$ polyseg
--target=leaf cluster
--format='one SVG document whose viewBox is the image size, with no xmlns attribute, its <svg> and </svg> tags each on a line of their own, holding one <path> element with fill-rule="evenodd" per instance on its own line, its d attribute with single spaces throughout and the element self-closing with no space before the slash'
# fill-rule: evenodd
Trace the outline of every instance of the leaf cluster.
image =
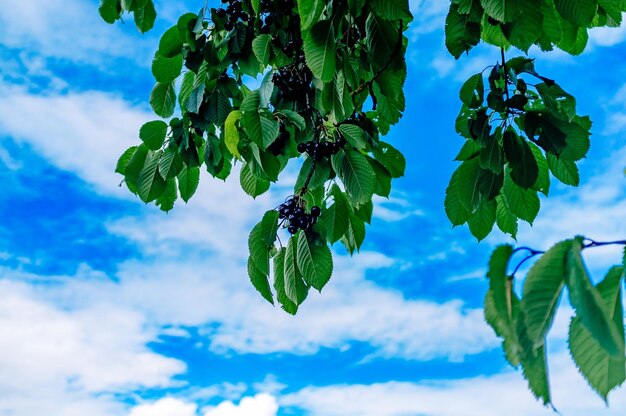
<svg viewBox="0 0 626 416">
<path fill-rule="evenodd" d="M 513 46 L 525 52 L 529 50 L 531 46 L 536 45 L 543 51 L 549 51 L 558 48 L 570 54 L 577 55 L 583 52 L 589 40 L 588 29 L 596 27 L 619 27 L 622 22 L 622 13 L 626 11 L 626 1 L 622 0 L 452 0 L 445 26 L 446 45 L 450 53 L 457 58 L 477 45 L 482 41 L 505 49 Z"/>
<path fill-rule="evenodd" d="M 613 267 L 602 281 L 596 285 L 592 283 L 581 253 L 583 249 L 592 245 L 584 245 L 582 236 L 557 244 L 545 253 L 530 269 L 525 279 L 521 297 L 513 289 L 513 276 L 508 274 L 509 265 L 514 255 L 524 249 L 513 250 L 512 246 L 504 245 L 495 250 L 490 260 L 488 273 L 489 287 L 485 300 L 485 319 L 503 341 L 502 345 L 507 361 L 514 367 L 520 367 L 534 395 L 546 404 L 551 404 L 551 397 L 546 350 L 546 339 L 554 321 L 556 312 L 566 289 L 575 314 L 570 323 L 568 341 L 570 353 L 579 370 L 591 387 L 606 401 L 609 392 L 623 383 L 626 378 L 626 360 L 624 348 L 624 328 L 622 294 L 625 264 Z"/>
<path fill-rule="evenodd" d="M 300 287 L 321 289 L 331 274 L 311 277 L 310 269 L 330 270 L 318 252 L 330 253 L 328 245 L 341 241 L 351 253 L 359 250 L 365 238 L 365 224 L 371 221 L 374 195 L 389 197 L 392 178 L 403 177 L 406 161 L 399 151 L 381 139 L 400 119 L 405 108 L 404 85 L 406 74 L 405 54 L 407 42 L 404 32 L 412 19 L 407 0 L 379 1 L 351 0 L 347 1 L 285 0 L 274 2 L 251 0 L 233 0 L 228 8 L 202 9 L 198 14 L 186 13 L 162 36 L 152 64 L 156 84 L 151 94 L 150 103 L 156 115 L 164 119 L 147 122 L 138 133 L 142 143 L 127 150 L 119 160 L 117 168 L 128 188 L 146 203 L 153 202 L 164 211 L 171 210 L 179 196 L 186 202 L 196 193 L 202 168 L 215 178 L 226 180 L 238 163 L 241 188 L 254 199 L 269 190 L 292 159 L 301 159 L 301 171 L 294 187 L 294 193 L 304 209 L 319 206 L 323 212 L 313 231 L 295 234 L 283 252 L 272 244 L 250 244 L 249 274 L 256 288 L 269 300 L 267 280 L 269 268 L 257 261 L 259 256 L 273 258 L 284 255 L 287 261 L 309 245 L 311 257 L 282 272 L 288 284 L 292 284 L 296 275 L 302 277 Z M 309 149 L 333 145 L 336 151 L 322 158 L 297 151 L 307 144 Z M 294 306 L 280 300 L 288 299 L 297 305 L 307 296 L 277 296 L 286 311 L 294 311 Z M 251 78 L 259 78 L 258 88 L 250 90 Z M 239 12 L 229 13 L 235 3 Z"/>
<path fill-rule="evenodd" d="M 540 210 L 539 192 L 548 197 L 552 177 L 568 185 L 579 186 L 579 172 L 577 163 L 585 157 L 590 147 L 591 120 L 576 113 L 576 99 L 566 92 L 555 82 L 538 74 L 531 59 L 517 57 L 491 67 L 487 77 L 481 72 L 469 78 L 461 88 L 460 97 L 463 104 L 456 122 L 456 131 L 466 140 L 455 160 L 462 162 L 453 175 L 446 192 L 445 207 L 447 215 L 454 226 L 467 223 L 473 235 L 479 240 L 486 238 L 496 223 L 502 231 L 516 237 L 519 219 L 532 224 Z"/>
</svg>

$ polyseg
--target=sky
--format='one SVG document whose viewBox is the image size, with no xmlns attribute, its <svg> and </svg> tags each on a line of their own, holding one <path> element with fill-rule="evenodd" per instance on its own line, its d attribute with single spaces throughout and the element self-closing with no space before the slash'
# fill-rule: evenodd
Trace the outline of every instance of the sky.
<svg viewBox="0 0 626 416">
<path fill-rule="evenodd" d="M 156 2 L 159 17 L 154 31 L 140 36 L 131 21 L 110 26 L 99 19 L 96 0 L 29 0 L 0 6 L 0 177 L 3 189 L 0 215 L 0 415 L 111 416 L 425 416 L 554 415 L 534 400 L 519 372 L 509 367 L 502 357 L 498 340 L 484 321 L 481 308 L 486 288 L 485 267 L 493 247 L 511 240 L 497 232 L 479 245 L 466 228 L 451 228 L 443 209 L 444 194 L 462 141 L 453 130 L 459 107 L 458 91 L 464 79 L 498 60 L 499 50 L 482 46 L 456 62 L 445 50 L 442 30 L 448 1 L 438 0 L 411 1 L 416 18 L 409 31 L 407 112 L 385 139 L 405 153 L 408 163 L 405 177 L 395 181 L 391 199 L 377 199 L 373 222 L 361 253 L 351 258 L 342 247 L 335 247 L 335 273 L 324 293 L 311 295 L 295 318 L 263 301 L 250 284 L 246 273 L 247 233 L 265 211 L 279 204 L 292 186 L 296 168 L 287 172 L 271 192 L 253 201 L 240 190 L 237 173 L 225 183 L 203 176 L 198 194 L 186 205 L 181 203 L 169 215 L 142 203 L 119 184 L 122 178 L 114 173 L 116 159 L 126 148 L 137 143 L 139 126 L 154 118 L 147 101 L 154 82 L 149 67 L 160 34 L 184 12 L 200 10 L 202 1 Z M 590 115 L 594 122 L 591 152 L 582 166 L 580 189 L 554 184 L 533 227 L 521 226 L 518 243 L 542 249 L 578 233 L 601 241 L 626 238 L 626 142 L 626 29 L 593 30 L 588 50 L 576 59 L 559 52 L 530 52 L 542 74 L 555 79 L 578 99 L 579 113 Z M 549 364 L 555 407 L 564 415 L 619 415 L 626 406 L 626 388 L 611 393 L 609 409 L 587 386 L 568 357 L 566 338 L 571 309 L 563 304 L 549 339 Z M 589 266 L 596 279 L 620 259 L 619 247 L 585 252 Z"/>
</svg>

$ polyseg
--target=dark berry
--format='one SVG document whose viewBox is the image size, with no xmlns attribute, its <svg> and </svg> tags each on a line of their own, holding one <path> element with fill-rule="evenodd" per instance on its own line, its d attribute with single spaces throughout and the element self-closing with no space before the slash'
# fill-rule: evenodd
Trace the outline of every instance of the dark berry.
<svg viewBox="0 0 626 416">
<path fill-rule="evenodd" d="M 224 24 L 224 28 L 228 31 L 231 31 L 234 27 L 233 23 L 229 21 L 228 21 Z"/>
<path fill-rule="evenodd" d="M 295 235 L 298 231 L 298 227 L 291 225 L 288 228 L 289 233 L 293 235 Z"/>
<path fill-rule="evenodd" d="M 227 13 L 226 12 L 224 9 L 217 9 L 215 13 L 217 16 L 222 18 L 226 16 Z"/>
<path fill-rule="evenodd" d="M 320 207 L 316 206 L 313 206 L 311 209 L 311 215 L 315 218 L 320 216 L 321 215 L 321 211 Z"/>
<path fill-rule="evenodd" d="M 298 143 L 297 149 L 299 153 L 304 153 L 307 149 L 307 147 L 305 143 L 300 143 L 299 145 Z"/>
</svg>

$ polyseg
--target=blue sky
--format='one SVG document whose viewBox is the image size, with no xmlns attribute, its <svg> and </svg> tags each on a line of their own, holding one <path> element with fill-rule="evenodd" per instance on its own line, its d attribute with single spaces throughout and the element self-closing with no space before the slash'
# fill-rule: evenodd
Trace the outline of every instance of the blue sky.
<svg viewBox="0 0 626 416">
<path fill-rule="evenodd" d="M 375 217 L 362 252 L 353 258 L 336 246 L 336 272 L 322 295 L 311 295 L 297 317 L 290 317 L 266 303 L 249 284 L 245 268 L 247 232 L 263 212 L 285 197 L 297 171 L 291 169 L 270 193 L 254 201 L 241 192 L 236 175 L 224 184 L 205 177 L 195 198 L 167 215 L 143 204 L 118 185 L 121 178 L 112 172 L 118 155 L 137 142 L 138 127 L 152 118 L 147 100 L 154 81 L 148 67 L 159 36 L 181 13 L 201 8 L 200 1 L 156 2 L 160 14 L 155 31 L 141 37 L 131 23 L 109 26 L 99 20 L 96 0 L 65 0 L 61 8 L 53 1 L 16 2 L 0 11 L 0 173 L 4 194 L 0 206 L 0 415 L 251 416 L 302 415 L 325 416 L 362 416 L 552 415 L 533 400 L 519 373 L 508 368 L 501 356 L 497 340 L 483 321 L 481 307 L 486 285 L 483 274 L 491 249 L 507 239 L 496 233 L 479 246 L 465 228 L 451 229 L 443 210 L 445 188 L 456 163 L 452 161 L 462 142 L 454 133 L 454 121 L 459 108 L 458 89 L 466 77 L 495 62 L 499 51 L 482 46 L 457 62 L 444 51 L 442 30 L 447 2 L 431 0 L 411 2 L 417 17 L 410 31 L 408 97 L 406 116 L 387 138 L 407 155 L 407 176 L 395 182 L 392 198 L 376 202 Z M 588 51 L 581 57 L 531 51 L 541 73 L 555 79 L 578 99 L 580 112 L 594 119 L 592 150 L 583 165 L 581 190 L 554 185 L 534 227 L 521 227 L 519 242 L 539 248 L 580 233 L 601 241 L 626 237 L 626 148 L 623 137 L 626 132 L 626 30 L 594 30 Z M 618 415 L 626 405 L 625 388 L 610 395 L 610 410 L 588 389 L 569 360 L 565 340 L 571 310 L 565 305 L 558 315 L 549 346 L 555 405 L 565 415 Z M 599 275 L 620 258 L 618 248 L 588 252 L 590 269 Z"/>
</svg>

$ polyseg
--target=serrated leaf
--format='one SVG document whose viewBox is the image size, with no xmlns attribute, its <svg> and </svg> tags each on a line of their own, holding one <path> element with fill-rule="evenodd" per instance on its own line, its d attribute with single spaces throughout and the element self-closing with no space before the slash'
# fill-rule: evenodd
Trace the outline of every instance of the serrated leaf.
<svg viewBox="0 0 626 416">
<path fill-rule="evenodd" d="M 348 230 L 345 234 L 341 239 L 342 242 L 346 248 L 347 248 L 351 255 L 356 251 L 359 251 L 363 242 L 365 238 L 365 223 L 362 219 L 358 218 L 355 214 L 351 212 L 349 216 L 348 226 Z"/>
<path fill-rule="evenodd" d="M 469 78 L 462 86 L 460 92 L 460 98 L 462 102 L 470 108 L 476 108 L 482 105 L 484 98 L 484 86 L 483 75 L 482 73 L 478 73 Z"/>
<path fill-rule="evenodd" d="M 458 226 L 464 224 L 469 219 L 471 212 L 464 207 L 460 200 L 459 191 L 460 184 L 459 181 L 460 174 L 459 167 L 453 174 L 446 190 L 446 195 L 444 205 L 446 214 L 453 226 Z"/>
<path fill-rule="evenodd" d="M 175 202 L 177 199 L 178 195 L 176 183 L 176 178 L 169 178 L 166 182 L 166 188 L 164 192 L 156 199 L 155 203 L 162 211 L 167 212 L 171 211 L 174 207 Z"/>
<path fill-rule="evenodd" d="M 255 38 L 252 42 L 252 49 L 258 60 L 265 68 L 269 63 L 271 52 L 271 36 L 267 34 L 261 34 Z"/>
<path fill-rule="evenodd" d="M 134 18 L 135 24 L 138 29 L 141 33 L 145 33 L 153 28 L 157 15 L 152 0 L 144 0 L 141 5 L 135 8 L 134 13 Z"/>
<path fill-rule="evenodd" d="M 366 202 L 372 198 L 374 190 L 376 184 L 375 179 L 375 173 L 367 160 L 361 153 L 351 150 L 346 150 L 334 156 L 337 161 L 336 165 L 338 166 L 337 174 L 341 179 L 350 198 L 353 204 L 358 205 Z"/>
<path fill-rule="evenodd" d="M 159 120 L 146 123 L 140 128 L 139 137 L 148 148 L 152 150 L 157 150 L 161 148 L 165 140 L 167 133 L 168 128 L 168 124 L 162 121 Z"/>
<path fill-rule="evenodd" d="M 146 203 L 151 202 L 158 198 L 166 189 L 166 183 L 157 171 L 159 161 L 161 156 L 161 152 L 149 151 L 146 158 L 143 168 L 140 173 L 137 182 L 137 193 L 141 200 Z"/>
<path fill-rule="evenodd" d="M 123 153 L 118 160 L 115 172 L 120 174 L 125 175 L 126 167 L 130 161 L 135 152 L 137 148 L 137 146 L 132 146 Z"/>
<path fill-rule="evenodd" d="M 268 275 L 259 270 L 251 258 L 248 258 L 248 274 L 252 284 L 255 288 L 269 303 L 274 304 L 273 295 L 270 287 Z"/>
<path fill-rule="evenodd" d="M 234 156 L 238 159 L 241 159 L 241 155 L 238 149 L 240 138 L 239 132 L 236 124 L 240 119 L 243 113 L 239 110 L 235 110 L 230 113 L 225 122 L 224 129 L 224 141 L 227 148 L 231 153 Z"/>
<path fill-rule="evenodd" d="M 112 24 L 118 19 L 119 19 L 122 11 L 120 5 L 120 0 L 101 0 L 98 10 L 100 15 L 105 22 Z"/>
<path fill-rule="evenodd" d="M 413 19 L 409 7 L 409 3 L 405 0 L 371 0 L 369 5 L 375 14 L 384 19 L 397 21 L 398 20 L 403 20 L 408 23 Z"/>
<path fill-rule="evenodd" d="M 521 219 L 531 224 L 534 222 L 540 210 L 540 200 L 536 191 L 531 189 L 523 189 L 513 182 L 508 173 L 507 173 L 504 180 L 503 193 L 511 212 Z"/>
<path fill-rule="evenodd" d="M 609 315 L 610 311 L 605 310 L 601 296 L 591 282 L 581 255 L 582 245 L 582 238 L 575 238 L 566 254 L 566 281 L 570 301 L 582 323 L 591 334 L 610 355 L 615 357 L 624 356 L 624 342 L 623 335 L 611 321 Z"/>
<path fill-rule="evenodd" d="M 624 382 L 626 378 L 626 361 L 623 350 L 618 356 L 611 356 L 602 345 L 593 336 L 585 326 L 579 316 L 575 316 L 570 323 L 568 343 L 573 358 L 579 370 L 593 389 L 606 401 L 609 392 Z M 624 339 L 623 309 L 622 305 L 621 284 L 623 268 L 614 266 L 609 272 L 603 281 L 598 284 L 597 289 L 602 298 L 605 310 L 610 312 L 609 318 L 611 322 L 617 329 L 622 340 Z"/>
<path fill-rule="evenodd" d="M 298 0 L 298 10 L 301 22 L 300 24 L 303 36 L 307 33 L 309 29 L 314 23 L 319 21 L 320 16 L 325 6 L 326 1 L 322 0 Z"/>
<path fill-rule="evenodd" d="M 555 0 L 556 8 L 559 13 L 563 18 L 580 27 L 588 27 L 591 23 L 596 14 L 597 8 L 597 0 Z"/>
<path fill-rule="evenodd" d="M 459 13 L 459 6 L 452 2 L 445 24 L 445 42 L 448 50 L 457 60 L 463 53 L 468 51 L 479 43 L 481 36 L 481 27 L 479 23 L 471 21 L 470 16 Z"/>
<path fill-rule="evenodd" d="M 200 171 L 199 167 L 188 167 L 184 164 L 182 169 L 178 176 L 179 191 L 182 199 L 187 203 L 195 193 L 197 189 L 199 183 Z"/>
<path fill-rule="evenodd" d="M 536 182 L 539 175 L 539 168 L 534 155 L 530 147 L 524 138 L 520 137 L 514 130 L 506 130 L 503 135 L 503 144 L 505 156 L 510 166 L 510 175 L 513 182 L 524 189 L 530 189 Z"/>
<path fill-rule="evenodd" d="M 336 48 L 334 28 L 330 21 L 322 20 L 312 25 L 304 40 L 304 49 L 307 65 L 311 70 L 316 78 L 318 78 L 324 82 L 331 82 L 335 75 L 336 65 Z"/>
<path fill-rule="evenodd" d="M 471 215 L 467 221 L 472 234 L 480 241 L 487 237 L 492 230 L 496 220 L 496 203 L 494 199 L 490 201 L 483 201 L 475 212 Z"/>
<path fill-rule="evenodd" d="M 255 198 L 264 193 L 268 191 L 270 187 L 270 183 L 267 179 L 259 178 L 253 174 L 249 163 L 246 163 L 242 168 L 240 174 L 240 183 L 244 191 L 249 195 Z"/>
<path fill-rule="evenodd" d="M 163 118 L 170 118 L 174 113 L 176 102 L 176 94 L 174 88 L 174 82 L 164 84 L 162 83 L 157 83 L 153 89 L 150 98 L 150 103 L 153 110 L 157 115 Z"/>
<path fill-rule="evenodd" d="M 511 235 L 514 239 L 517 237 L 518 227 L 518 217 L 512 213 L 504 196 L 501 195 L 496 198 L 497 205 L 496 214 L 496 223 L 499 229 L 503 232 Z"/>
<path fill-rule="evenodd" d="M 359 150 L 365 150 L 367 146 L 364 130 L 358 126 L 351 124 L 343 124 L 339 126 L 339 130 L 341 134 L 346 140 L 350 145 Z"/>
<path fill-rule="evenodd" d="M 299 304 L 297 281 L 301 279 L 297 264 L 297 252 L 298 238 L 296 236 L 290 238 L 286 251 L 284 259 L 284 281 L 285 293 L 288 299 L 289 299 L 297 305 Z"/>
<path fill-rule="evenodd" d="M 152 63 L 152 72 L 157 82 L 164 83 L 168 83 L 174 81 L 181 73 L 183 66 L 183 58 L 181 54 L 179 54 L 171 58 L 165 57 L 161 55 L 157 51 Z"/>
<path fill-rule="evenodd" d="M 320 292 L 330 279 L 333 267 L 332 255 L 328 247 L 325 242 L 322 243 L 314 241 L 314 237 L 308 237 L 306 233 L 300 232 L 298 235 L 297 258 L 296 257 L 297 265 L 306 283 Z"/>
<path fill-rule="evenodd" d="M 550 154 L 547 154 L 547 158 L 550 171 L 558 180 L 567 185 L 575 186 L 579 186 L 580 182 L 580 177 L 579 170 L 575 162 L 562 159 Z"/>
<path fill-rule="evenodd" d="M 391 145 L 387 143 L 380 141 L 377 147 L 374 148 L 373 153 L 374 157 L 385 167 L 390 174 L 392 178 L 399 178 L 404 176 L 406 165 L 406 160 L 403 154 Z"/>
<path fill-rule="evenodd" d="M 480 185 L 481 169 L 480 169 L 478 159 L 472 159 L 462 163 L 457 170 L 458 201 L 459 201 L 464 210 L 471 213 L 478 207 L 481 198 Z"/>
<path fill-rule="evenodd" d="M 271 251 L 274 246 L 275 241 L 277 237 L 278 223 L 278 213 L 275 211 L 267 211 L 263 218 L 252 230 L 248 239 L 249 256 L 252 261 L 259 272 L 265 275 L 269 275 L 269 264 Z"/>
<path fill-rule="evenodd" d="M 565 264 L 566 256 L 572 245 L 572 240 L 566 240 L 555 245 L 543 255 L 531 268 L 527 275 L 524 283 L 521 307 L 524 312 L 525 326 L 529 339 L 533 347 L 537 348 L 545 343 L 545 338 L 554 320 L 555 315 L 565 284 L 565 277 L 566 271 Z"/>
<path fill-rule="evenodd" d="M 331 206 L 322 211 L 321 220 L 327 225 L 327 239 L 332 244 L 340 240 L 343 235 L 348 231 L 350 210 L 349 209 L 348 200 L 337 185 L 333 185 L 331 192 L 334 202 Z"/>
</svg>

